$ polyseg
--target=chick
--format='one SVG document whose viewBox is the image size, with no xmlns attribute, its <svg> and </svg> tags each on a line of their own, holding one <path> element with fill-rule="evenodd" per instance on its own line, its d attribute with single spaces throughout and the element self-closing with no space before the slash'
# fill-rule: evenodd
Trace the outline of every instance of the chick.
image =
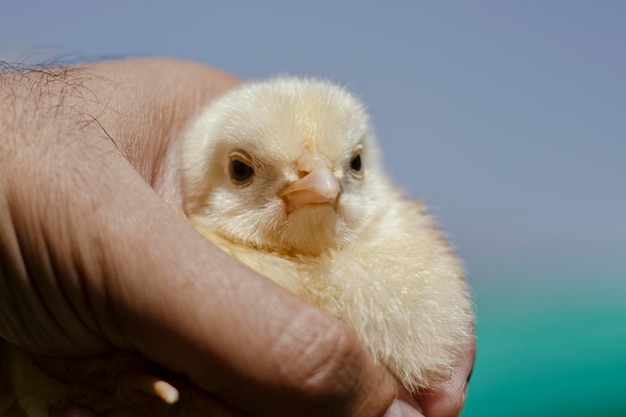
<svg viewBox="0 0 626 417">
<path fill-rule="evenodd" d="M 182 145 L 183 209 L 190 223 L 211 241 L 253 269 L 328 312 L 350 326 L 379 362 L 385 365 L 413 394 L 448 377 L 454 360 L 471 341 L 472 311 L 461 265 L 421 203 L 408 201 L 386 176 L 367 115 L 360 101 L 346 90 L 329 82 L 295 78 L 281 78 L 243 85 L 210 104 L 188 128 Z M 229 415 L 217 404 L 209 403 L 192 385 L 136 356 L 120 353 L 101 358 L 74 361 L 37 357 L 7 346 L 10 356 L 13 382 L 22 411 L 16 410 L 15 416 L 46 417 L 73 401 L 113 417 L 130 417 L 149 413 L 170 416 Z M 180 389 L 184 400 L 176 404 Z"/>
<path fill-rule="evenodd" d="M 354 95 L 332 83 L 310 79 L 279 78 L 268 81 L 247 84 L 231 92 L 209 106 L 188 130 L 183 148 L 184 209 L 190 222 L 206 237 L 255 270 L 323 309 L 352 328 L 377 359 L 391 370 L 410 392 L 430 387 L 449 374 L 453 360 L 470 341 L 473 316 L 461 265 L 421 203 L 408 201 L 390 181 L 382 168 L 378 147 L 363 106 Z"/>
</svg>

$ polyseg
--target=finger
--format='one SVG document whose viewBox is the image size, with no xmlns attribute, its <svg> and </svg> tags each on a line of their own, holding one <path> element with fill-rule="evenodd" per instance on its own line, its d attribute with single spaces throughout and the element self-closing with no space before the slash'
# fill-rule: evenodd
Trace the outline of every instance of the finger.
<svg viewBox="0 0 626 417">
<path fill-rule="evenodd" d="M 465 354 L 457 363 L 452 370 L 451 377 L 435 389 L 427 391 L 420 395 L 419 401 L 427 417 L 457 417 L 461 412 L 465 403 L 467 391 L 467 384 L 472 371 L 475 359 L 476 348 L 475 341 L 466 350 Z"/>
</svg>

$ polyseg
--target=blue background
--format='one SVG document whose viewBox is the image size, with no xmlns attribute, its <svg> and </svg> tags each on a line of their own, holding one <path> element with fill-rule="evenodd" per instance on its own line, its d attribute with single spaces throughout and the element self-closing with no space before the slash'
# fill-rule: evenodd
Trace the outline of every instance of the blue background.
<svg viewBox="0 0 626 417">
<path fill-rule="evenodd" d="M 279 73 L 304 74 L 329 78 L 352 88 L 367 103 L 393 177 L 414 198 L 429 196 L 428 204 L 465 258 L 477 305 L 478 358 L 464 416 L 626 416 L 626 126 L 626 1 L 412 1 L 383 3 L 362 1 L 302 3 L 283 1 L 213 3 L 196 1 L 3 1 L 0 16 L 0 59 L 33 62 L 63 56 L 90 58 L 168 56 L 203 62 L 246 78 L 270 77 Z"/>
</svg>

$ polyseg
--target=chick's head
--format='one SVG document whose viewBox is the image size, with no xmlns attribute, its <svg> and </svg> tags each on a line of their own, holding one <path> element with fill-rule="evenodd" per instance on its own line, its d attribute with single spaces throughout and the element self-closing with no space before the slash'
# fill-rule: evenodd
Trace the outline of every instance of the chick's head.
<svg viewBox="0 0 626 417">
<path fill-rule="evenodd" d="M 317 255 L 329 249 L 338 249 L 354 240 L 359 229 L 368 223 L 385 200 L 383 176 L 374 139 L 362 104 L 346 90 L 330 82 L 293 78 L 279 79 L 243 85 L 214 102 L 200 115 L 187 132 L 183 152 L 183 171 L 186 213 L 192 222 L 205 224 L 227 240 L 261 249 L 289 254 Z"/>
</svg>

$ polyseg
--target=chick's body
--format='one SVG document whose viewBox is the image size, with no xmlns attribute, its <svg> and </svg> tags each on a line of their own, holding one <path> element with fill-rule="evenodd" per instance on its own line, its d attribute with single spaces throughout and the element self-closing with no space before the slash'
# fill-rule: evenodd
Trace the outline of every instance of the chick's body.
<svg viewBox="0 0 626 417">
<path fill-rule="evenodd" d="M 212 104 L 197 120 L 188 133 L 184 147 L 185 210 L 191 223 L 208 238 L 252 268 L 320 307 L 352 328 L 379 361 L 386 365 L 411 392 L 428 387 L 449 374 L 453 359 L 470 343 L 472 318 L 471 307 L 460 263 L 420 203 L 408 201 L 390 182 L 381 167 L 376 142 L 361 103 L 346 90 L 327 82 L 294 78 L 286 78 L 245 85 Z M 243 172 L 241 163 L 250 168 Z"/>
<path fill-rule="evenodd" d="M 255 270 L 333 315 L 351 327 L 378 360 L 390 369 L 410 392 L 417 392 L 448 376 L 455 357 L 470 344 L 473 317 L 461 265 L 420 203 L 408 201 L 390 182 L 381 167 L 377 146 L 361 103 L 344 89 L 324 81 L 290 78 L 246 84 L 210 104 L 190 126 L 184 138 L 181 162 L 184 186 L 184 211 L 189 221 L 207 238 Z M 227 415 L 217 404 L 207 403 L 202 393 L 183 379 L 168 374 L 143 359 L 121 353 L 107 357 L 77 361 L 42 358 L 6 346 L 20 409 L 14 408 L 12 416 L 45 417 L 74 402 L 114 417 L 131 417 L 147 413 L 166 416 Z M 182 389 L 182 401 L 175 405 L 178 390 Z"/>
</svg>

